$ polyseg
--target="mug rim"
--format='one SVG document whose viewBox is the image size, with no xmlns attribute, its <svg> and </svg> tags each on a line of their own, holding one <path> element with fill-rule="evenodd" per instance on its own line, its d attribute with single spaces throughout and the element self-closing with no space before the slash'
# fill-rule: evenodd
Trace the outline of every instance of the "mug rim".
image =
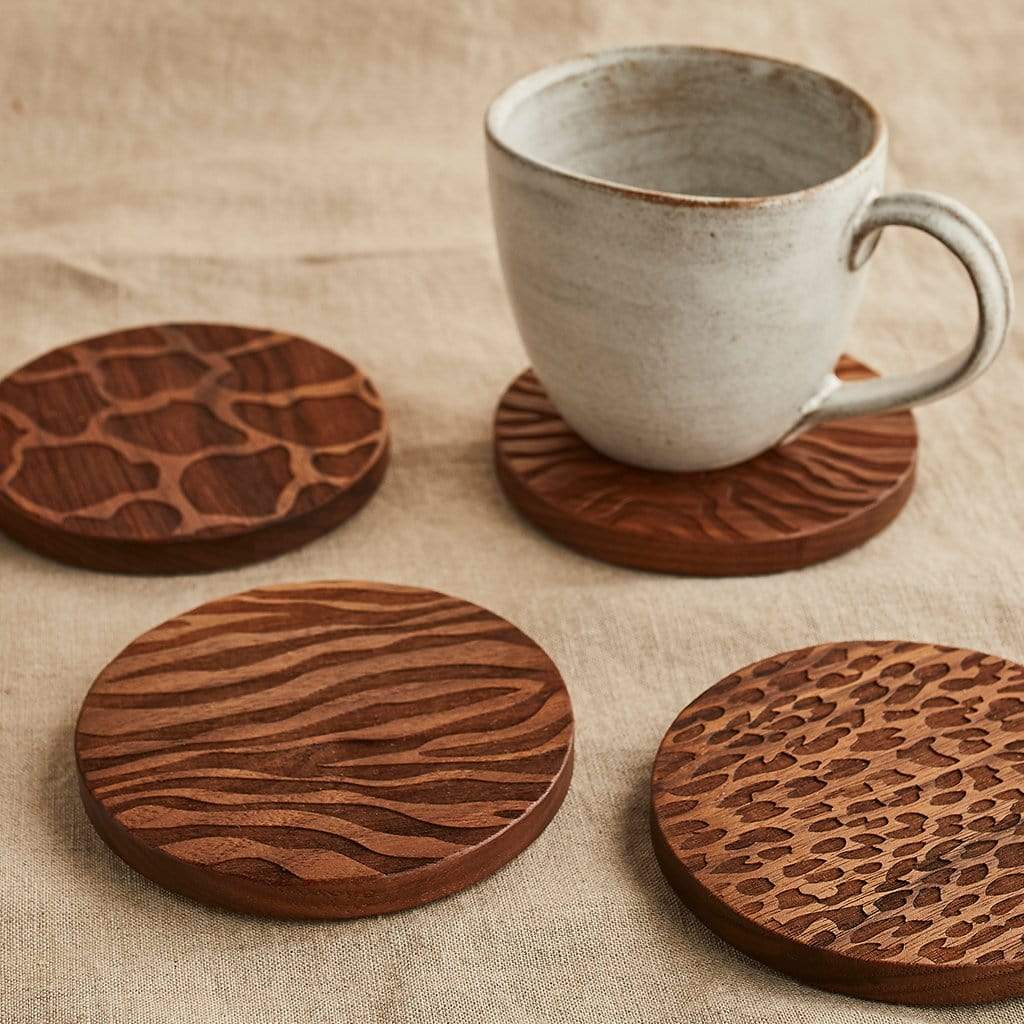
<svg viewBox="0 0 1024 1024">
<path fill-rule="evenodd" d="M 489 104 L 484 119 L 486 141 L 508 156 L 544 173 L 618 195 L 673 206 L 746 209 L 787 205 L 834 187 L 863 171 L 885 144 L 888 132 L 882 115 L 865 97 L 838 79 L 800 64 L 754 53 L 724 48 L 677 44 L 663 44 L 620 47 L 587 53 L 536 69 L 519 78 L 503 89 Z M 872 127 L 871 141 L 863 154 L 839 174 L 798 190 L 761 196 L 714 196 L 673 192 L 641 187 L 590 175 L 530 156 L 501 138 L 500 121 L 523 102 L 546 87 L 581 75 L 598 67 L 616 65 L 629 58 L 679 55 L 687 53 L 719 56 L 754 61 L 811 76 L 850 98 L 861 107 Z"/>
</svg>

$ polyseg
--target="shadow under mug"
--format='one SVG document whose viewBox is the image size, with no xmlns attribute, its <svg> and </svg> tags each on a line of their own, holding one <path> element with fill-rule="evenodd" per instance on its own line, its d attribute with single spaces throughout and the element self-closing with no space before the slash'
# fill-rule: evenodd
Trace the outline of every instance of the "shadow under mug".
<svg viewBox="0 0 1024 1024">
<path fill-rule="evenodd" d="M 897 410 L 941 397 L 962 387 L 988 367 L 1004 341 L 1013 304 L 1009 271 L 996 239 L 976 215 L 954 200 L 928 193 L 881 194 L 886 164 L 886 129 L 878 112 L 854 91 L 826 76 L 776 60 L 712 49 L 667 46 L 627 49 L 586 56 L 535 72 L 508 87 L 491 105 L 485 119 L 492 206 L 501 262 L 516 321 L 534 368 L 562 416 L 590 445 L 619 461 L 660 470 L 697 472 L 742 462 L 824 420 Z M 941 240 L 964 264 L 978 297 L 976 338 L 963 351 L 936 366 L 907 375 L 841 383 L 833 373 L 861 297 L 864 265 L 884 225 L 913 226 Z"/>
</svg>

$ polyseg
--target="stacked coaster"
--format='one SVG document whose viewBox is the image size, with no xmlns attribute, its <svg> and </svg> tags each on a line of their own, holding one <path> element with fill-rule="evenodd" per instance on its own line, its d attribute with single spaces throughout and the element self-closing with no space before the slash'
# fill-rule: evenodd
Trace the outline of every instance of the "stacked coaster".
<svg viewBox="0 0 1024 1024">
<path fill-rule="evenodd" d="M 235 326 L 185 323 L 145 327 L 96 337 L 53 350 L 0 381 L 0 528 L 30 548 L 70 564 L 118 572 L 169 573 L 219 569 L 269 557 L 318 537 L 355 513 L 377 489 L 388 459 L 387 419 L 373 385 L 352 363 L 321 346 L 287 333 Z"/>
<path fill-rule="evenodd" d="M 567 790 L 572 772 L 573 720 L 569 696 L 556 667 L 539 647 L 510 623 L 478 606 L 428 590 L 372 583 L 307 583 L 254 590 L 206 604 L 159 626 L 137 639 L 104 669 L 86 696 L 76 729 L 75 744 L 83 802 L 99 834 L 126 863 L 163 886 L 205 902 L 249 913 L 302 918 L 345 918 L 410 908 L 461 890 L 496 871 L 532 842 L 554 816 Z"/>
<path fill-rule="evenodd" d="M 779 655 L 746 667 L 715 684 L 681 713 L 664 738 L 655 761 L 652 796 L 654 844 L 663 871 L 688 906 L 712 929 L 751 957 L 818 987 L 863 997 L 910 1004 L 956 1004 L 990 1000 L 1024 993 L 1024 666 L 978 652 L 917 642 L 855 642 L 825 644 Z"/>
</svg>

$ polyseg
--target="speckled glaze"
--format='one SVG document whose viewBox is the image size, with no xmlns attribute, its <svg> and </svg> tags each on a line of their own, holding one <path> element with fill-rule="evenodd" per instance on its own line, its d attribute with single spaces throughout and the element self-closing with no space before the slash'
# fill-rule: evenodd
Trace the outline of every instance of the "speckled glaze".
<svg viewBox="0 0 1024 1024">
<path fill-rule="evenodd" d="M 646 47 L 588 56 L 536 72 L 510 86 L 488 109 L 486 127 L 491 196 L 500 255 L 516 321 L 534 367 L 562 416 L 591 446 L 620 461 L 654 469 L 695 472 L 745 461 L 821 420 L 904 408 L 955 391 L 987 367 L 1003 342 L 1012 306 L 1010 278 L 998 243 L 975 215 L 954 201 L 922 192 L 883 196 L 887 131 L 873 107 L 839 82 L 802 68 L 755 56 L 689 47 Z M 941 239 L 966 266 L 979 298 L 977 335 L 964 351 L 939 366 L 906 376 L 843 384 L 833 375 L 864 286 L 864 264 L 885 224 L 905 224 Z"/>
</svg>

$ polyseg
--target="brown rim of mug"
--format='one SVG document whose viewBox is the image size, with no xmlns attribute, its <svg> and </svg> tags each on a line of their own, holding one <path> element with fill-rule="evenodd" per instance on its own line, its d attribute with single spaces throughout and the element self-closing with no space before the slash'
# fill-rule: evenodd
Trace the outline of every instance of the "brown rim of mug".
<svg viewBox="0 0 1024 1024">
<path fill-rule="evenodd" d="M 879 112 L 867 99 L 838 79 L 796 63 L 747 52 L 722 48 L 685 45 L 649 45 L 616 48 L 585 54 L 535 70 L 519 78 L 501 91 L 488 106 L 484 122 L 486 140 L 507 156 L 535 169 L 560 178 L 572 180 L 602 191 L 659 204 L 693 207 L 748 209 L 786 205 L 831 188 L 862 172 L 885 143 L 887 132 L 884 120 Z M 715 55 L 758 62 L 797 72 L 818 79 L 833 92 L 847 97 L 862 108 L 872 126 L 872 138 L 865 152 L 843 172 L 800 190 L 763 196 L 739 197 L 694 195 L 643 188 L 592 176 L 534 158 L 510 146 L 500 138 L 495 119 L 507 107 L 508 111 L 546 86 L 569 80 L 603 62 L 611 63 L 621 59 L 684 53 Z"/>
</svg>

